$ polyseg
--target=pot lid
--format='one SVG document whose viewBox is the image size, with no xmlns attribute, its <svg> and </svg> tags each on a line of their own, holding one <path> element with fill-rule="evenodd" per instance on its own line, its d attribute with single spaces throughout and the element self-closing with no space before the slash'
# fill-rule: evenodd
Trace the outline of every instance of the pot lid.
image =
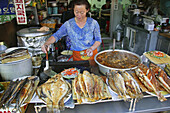
<svg viewBox="0 0 170 113">
<path fill-rule="evenodd" d="M 49 31 L 36 31 L 41 28 L 40 27 L 28 27 L 30 28 L 25 28 L 18 31 L 17 30 L 17 34 L 18 36 L 29 37 L 33 37 L 45 35 L 52 33 L 53 30 L 54 32 L 54 29 L 52 28 L 49 29 Z"/>
</svg>

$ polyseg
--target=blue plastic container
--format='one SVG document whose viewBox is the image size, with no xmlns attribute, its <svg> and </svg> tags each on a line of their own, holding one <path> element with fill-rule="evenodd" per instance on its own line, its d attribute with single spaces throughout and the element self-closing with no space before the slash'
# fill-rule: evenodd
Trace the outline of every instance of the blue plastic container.
<svg viewBox="0 0 170 113">
<path fill-rule="evenodd" d="M 53 7 L 53 14 L 58 14 L 58 7 Z"/>
</svg>

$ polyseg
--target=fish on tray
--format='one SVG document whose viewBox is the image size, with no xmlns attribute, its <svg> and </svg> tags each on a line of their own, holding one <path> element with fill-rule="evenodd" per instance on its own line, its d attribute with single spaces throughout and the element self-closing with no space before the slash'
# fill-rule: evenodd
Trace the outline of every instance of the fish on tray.
<svg viewBox="0 0 170 113">
<path fill-rule="evenodd" d="M 136 98 L 139 99 L 143 97 L 143 95 L 141 91 L 139 86 L 133 77 L 126 71 L 121 71 L 121 74 L 124 79 L 126 88 L 127 90 L 128 95 L 132 98 Z"/>
<path fill-rule="evenodd" d="M 31 100 L 34 93 L 38 85 L 39 81 L 39 77 L 35 76 L 30 76 L 32 77 L 28 77 L 28 82 L 27 82 L 19 93 L 17 97 L 16 98 L 16 104 L 13 110 L 11 111 L 16 112 L 19 110 L 20 106 L 21 106 L 25 103 L 27 103 Z"/>
<path fill-rule="evenodd" d="M 127 91 L 125 85 L 124 78 L 121 76 L 122 75 L 117 72 L 119 71 L 111 70 L 110 71 L 110 72 L 112 76 L 116 90 L 118 94 L 119 98 L 123 98 L 125 102 L 126 101 L 128 100 L 127 97 Z"/>
<path fill-rule="evenodd" d="M 87 93 L 85 84 L 83 79 L 83 75 L 81 74 L 79 74 L 78 77 L 78 82 L 81 90 L 86 98 L 88 98 L 88 94 Z"/>
<path fill-rule="evenodd" d="M 89 99 L 93 99 L 94 95 L 93 96 L 94 88 L 94 79 L 91 74 L 87 71 L 83 71 L 83 78 L 86 89 L 86 91 L 88 95 Z"/>
<path fill-rule="evenodd" d="M 72 90 L 73 88 L 73 97 L 74 101 L 76 99 L 79 105 L 80 104 L 86 102 L 94 102 L 99 100 L 108 99 L 106 98 L 111 98 L 111 96 L 108 90 L 107 86 L 104 81 L 101 77 L 92 73 L 87 72 L 89 71 L 84 70 L 82 75 L 81 73 L 75 78 L 74 79 L 72 83 L 73 86 Z"/>
<path fill-rule="evenodd" d="M 91 75 L 93 76 L 95 85 L 94 86 L 94 98 L 95 100 L 99 100 L 101 97 L 101 99 L 105 99 L 105 97 L 106 97 L 104 92 L 105 84 L 102 78 L 96 75 L 92 74 Z"/>
<path fill-rule="evenodd" d="M 37 92 L 40 98 L 41 99 L 47 104 L 47 108 L 50 112 L 54 112 L 59 111 L 64 109 L 64 101 L 65 97 L 69 94 L 71 87 L 71 85 L 63 79 L 62 75 L 60 74 L 58 74 L 49 79 L 53 79 L 46 82 L 37 88 Z"/>
<path fill-rule="evenodd" d="M 12 103 L 15 103 L 15 106 L 13 110 L 11 111 L 16 112 L 19 110 L 20 110 L 20 106 L 24 104 L 27 100 L 28 103 L 31 99 L 33 94 L 34 93 L 37 86 L 39 82 L 39 78 L 35 76 L 31 76 L 33 77 L 27 77 L 23 79 L 19 80 L 18 78 L 16 81 L 10 81 L 10 83 L 7 88 L 1 99 L 0 103 L 0 107 L 6 108 L 10 108 L 8 107 L 11 106 Z"/>
<path fill-rule="evenodd" d="M 6 108 L 10 108 L 9 107 L 11 103 L 15 98 L 16 97 L 17 97 L 19 93 L 27 82 L 29 80 L 27 78 L 23 80 L 19 80 L 21 81 L 19 82 L 14 90 L 10 96 L 10 97 L 4 105 Z"/>
<path fill-rule="evenodd" d="M 162 101 L 166 101 L 167 100 L 159 91 L 159 85 L 158 81 L 157 81 L 155 76 L 153 70 L 149 69 L 148 67 L 143 64 L 139 64 L 138 68 L 136 69 L 135 70 L 136 74 L 144 85 L 149 89 L 155 92 L 158 98 L 158 101 L 159 99 L 162 103 Z"/>
<path fill-rule="evenodd" d="M 81 88 L 78 81 L 78 77 L 75 77 L 74 81 L 73 82 L 75 83 L 73 83 L 75 87 L 74 88 L 77 98 L 77 102 L 80 104 L 82 102 L 81 98 L 82 92 L 81 93 Z"/>
<path fill-rule="evenodd" d="M 161 68 L 156 65 L 152 63 L 150 65 L 150 70 L 151 68 L 158 81 L 161 86 L 170 94 L 170 79 L 167 75 Z"/>
<path fill-rule="evenodd" d="M 12 94 L 13 90 L 15 89 L 19 82 L 19 80 L 15 80 L 17 81 L 10 81 L 10 83 L 7 88 L 2 97 L 0 101 L 0 108 L 3 107 L 4 107 L 4 103 L 6 103 L 8 99 L 9 99 L 11 94 Z"/>
</svg>

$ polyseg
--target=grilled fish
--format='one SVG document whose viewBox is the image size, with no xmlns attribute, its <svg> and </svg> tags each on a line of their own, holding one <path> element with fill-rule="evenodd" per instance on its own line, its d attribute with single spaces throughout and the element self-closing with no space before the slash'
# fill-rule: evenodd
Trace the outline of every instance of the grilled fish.
<svg viewBox="0 0 170 113">
<path fill-rule="evenodd" d="M 52 80 L 48 81 L 40 86 L 38 87 L 37 91 L 39 96 L 42 100 L 46 102 L 48 110 L 51 112 L 57 111 L 61 109 L 63 109 L 64 105 L 64 100 L 63 98 L 69 93 L 70 89 L 71 86 L 67 84 L 69 84 L 69 83 L 65 81 L 61 75 L 58 75 L 58 77 L 56 77 L 56 81 L 53 77 Z"/>
<path fill-rule="evenodd" d="M 86 87 L 83 79 L 83 75 L 81 74 L 78 75 L 78 80 L 81 90 L 86 98 L 88 97 L 87 90 L 86 92 Z"/>
<path fill-rule="evenodd" d="M 77 102 L 80 104 L 82 102 L 81 97 L 81 92 L 82 94 L 81 89 L 78 81 L 78 77 L 77 76 L 74 80 L 74 89 L 77 96 Z"/>
<path fill-rule="evenodd" d="M 117 90 L 114 82 L 113 77 L 111 73 L 107 73 L 108 83 L 108 84 L 113 91 L 116 92 L 117 92 Z"/>
<path fill-rule="evenodd" d="M 69 88 L 67 84 L 64 80 L 63 78 L 59 78 L 54 84 L 51 84 L 51 94 L 53 102 L 53 108 L 59 109 L 59 102 L 63 99 L 61 98 L 65 98 L 63 97 L 68 93 L 66 92 L 70 89 L 67 88 Z"/>
<path fill-rule="evenodd" d="M 20 106 L 24 103 L 24 99 L 25 99 L 28 92 L 29 89 L 30 91 L 31 85 L 31 81 L 28 81 L 21 90 L 16 98 L 18 98 L 16 100 L 16 104 L 13 110 L 13 112 L 17 112 L 18 111 Z"/>
<path fill-rule="evenodd" d="M 94 80 L 91 74 L 87 71 L 83 71 L 83 78 L 85 85 L 87 93 L 88 93 L 89 99 L 93 99 L 94 95 L 94 88 L 93 90 L 94 86 Z"/>
<path fill-rule="evenodd" d="M 17 112 L 19 110 L 20 106 L 24 104 L 24 103 L 28 103 L 32 98 L 33 94 L 35 93 L 35 89 L 36 89 L 39 82 L 39 77 L 35 76 L 30 76 L 32 77 L 28 77 L 28 81 L 22 89 L 19 94 L 16 100 L 16 105 L 13 110 L 13 112 Z"/>
<path fill-rule="evenodd" d="M 99 89 L 99 93 L 102 99 L 105 99 L 104 88 L 105 88 L 105 84 L 102 78 L 100 77 L 98 77 L 98 81 L 99 85 L 98 84 Z"/>
<path fill-rule="evenodd" d="M 94 80 L 94 98 L 95 100 L 99 100 L 100 96 L 99 91 L 99 81 L 98 76 L 97 76 L 93 74 L 90 74 L 93 76 Z"/>
<path fill-rule="evenodd" d="M 15 80 L 17 81 L 10 81 L 10 83 L 3 95 L 0 101 L 0 109 L 5 102 L 6 104 L 6 102 L 10 97 L 14 89 L 15 89 L 19 82 L 19 80 Z"/>
<path fill-rule="evenodd" d="M 128 93 L 131 98 L 138 98 L 139 99 L 143 97 L 143 95 L 141 91 L 139 86 L 133 77 L 126 71 L 121 71 L 121 74 L 124 79 L 126 88 Z"/>
<path fill-rule="evenodd" d="M 159 85 L 153 73 L 153 71 L 148 68 L 144 64 L 140 64 L 138 68 L 136 69 L 135 70 L 136 74 L 148 89 L 152 89 L 152 92 L 153 90 L 156 94 L 158 98 L 158 100 L 162 101 L 160 102 L 167 100 L 159 91 L 159 89 L 158 91 Z"/>
<path fill-rule="evenodd" d="M 170 93 L 170 79 L 164 71 L 159 67 L 153 64 L 151 64 L 150 67 L 154 73 L 154 74 L 156 77 L 161 86 L 169 93 Z"/>
<path fill-rule="evenodd" d="M 39 77 L 35 76 L 32 76 L 27 79 L 30 81 L 31 81 L 31 87 L 29 91 L 28 89 L 28 92 L 26 96 L 24 101 L 25 103 L 29 103 L 29 102 L 32 98 L 32 97 L 35 92 L 40 81 Z"/>
<path fill-rule="evenodd" d="M 19 93 L 27 82 L 28 80 L 28 78 L 26 78 L 22 80 L 21 79 L 19 83 L 14 90 L 11 95 L 7 102 L 5 103 L 5 107 L 8 108 L 11 103 L 15 98 L 16 97 L 17 97 Z"/>
<path fill-rule="evenodd" d="M 118 93 L 119 98 L 122 98 L 123 96 L 125 102 L 126 100 L 127 102 L 127 97 L 126 93 L 127 93 L 125 85 L 124 79 L 117 71 L 111 70 L 110 71 L 111 75 L 112 74 L 115 85 Z"/>
</svg>

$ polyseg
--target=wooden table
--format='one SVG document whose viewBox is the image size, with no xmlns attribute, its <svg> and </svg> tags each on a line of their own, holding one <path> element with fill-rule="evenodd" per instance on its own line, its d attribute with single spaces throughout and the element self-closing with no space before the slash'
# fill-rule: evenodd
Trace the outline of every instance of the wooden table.
<svg viewBox="0 0 170 113">
<path fill-rule="evenodd" d="M 165 37 L 170 38 L 170 33 L 159 33 L 160 36 L 164 36 Z"/>
</svg>

